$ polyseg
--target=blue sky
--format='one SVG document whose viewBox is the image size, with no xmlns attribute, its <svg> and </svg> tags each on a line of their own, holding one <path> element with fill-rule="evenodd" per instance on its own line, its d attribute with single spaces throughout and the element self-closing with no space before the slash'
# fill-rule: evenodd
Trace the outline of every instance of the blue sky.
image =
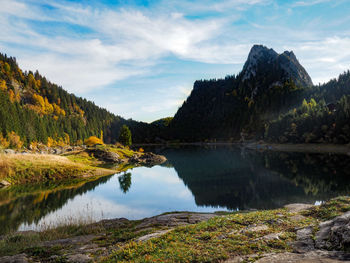
<svg viewBox="0 0 350 263">
<path fill-rule="evenodd" d="M 253 44 L 262 44 L 281 52 L 285 50 L 293 50 L 301 63 L 311 75 L 314 83 L 324 82 L 337 76 L 345 70 L 350 69 L 350 0 L 310 0 L 306 1 L 250 0 L 203 0 L 199 1 L 189 0 L 147 0 L 60 1 L 56 0 L 0 0 L 0 52 L 16 57 L 20 67 L 26 70 L 38 70 L 51 81 L 60 85 L 68 91 L 87 98 L 121 116 L 149 122 L 159 118 L 173 115 L 191 91 L 195 79 L 217 78 L 239 73 Z"/>
</svg>

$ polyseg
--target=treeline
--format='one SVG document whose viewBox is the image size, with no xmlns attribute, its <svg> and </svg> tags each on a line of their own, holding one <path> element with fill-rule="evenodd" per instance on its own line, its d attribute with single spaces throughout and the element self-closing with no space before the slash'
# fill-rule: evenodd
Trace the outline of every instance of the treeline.
<svg viewBox="0 0 350 263">
<path fill-rule="evenodd" d="M 126 120 L 109 112 L 106 110 L 97 106 L 92 102 L 69 93 L 59 86 L 52 83 L 42 76 L 37 72 L 22 72 L 17 63 L 15 58 L 0 54 L 0 139 L 5 145 L 11 141 L 11 136 L 18 136 L 20 141 L 24 146 L 28 146 L 34 142 L 57 144 L 81 144 L 87 137 L 94 136 L 100 137 L 101 131 L 103 134 L 103 138 L 106 143 L 112 143 L 116 142 L 119 135 L 119 131 L 122 125 L 127 125 L 131 130 L 134 142 L 145 142 L 152 141 L 155 136 L 157 131 L 157 127 L 144 123 L 131 120 Z"/>
<path fill-rule="evenodd" d="M 170 125 L 170 138 L 182 141 L 236 141 L 244 137 L 254 138 L 258 131 L 262 130 L 266 121 L 277 117 L 281 112 L 285 112 L 296 106 L 307 94 L 312 85 L 311 78 L 297 60 L 293 52 L 286 52 L 279 54 L 273 50 L 256 44 L 251 50 L 242 71 L 236 76 L 228 76 L 223 79 L 203 80 L 195 82 L 194 87 L 190 95 L 176 114 Z"/>
<path fill-rule="evenodd" d="M 170 124 L 167 135 L 169 139 L 181 141 L 201 141 L 214 142 L 218 141 L 263 140 L 282 143 L 290 142 L 295 143 L 350 143 L 349 105 L 350 95 L 350 70 L 323 85 L 312 85 L 312 81 L 305 70 L 299 63 L 292 52 L 285 52 L 279 55 L 273 51 L 259 47 L 253 48 L 243 69 L 237 76 L 228 76 L 224 79 L 203 80 L 195 82 L 194 87 L 190 95 L 176 114 Z"/>
<path fill-rule="evenodd" d="M 252 91 L 247 88 L 247 83 L 242 82 L 242 75 L 236 76 L 229 76 L 224 79 L 205 81 L 196 81 L 192 93 L 179 110 L 170 124 L 170 138 L 185 141 L 214 141 L 218 140 L 227 141 L 229 140 L 234 141 L 239 140 L 243 134 L 248 134 L 255 137 L 255 132 L 262 129 L 266 120 L 276 117 L 282 112 L 288 111 L 292 107 L 296 105 L 305 96 L 307 88 L 301 86 L 297 86 L 293 80 L 286 78 L 267 89 L 252 96 Z"/>
</svg>

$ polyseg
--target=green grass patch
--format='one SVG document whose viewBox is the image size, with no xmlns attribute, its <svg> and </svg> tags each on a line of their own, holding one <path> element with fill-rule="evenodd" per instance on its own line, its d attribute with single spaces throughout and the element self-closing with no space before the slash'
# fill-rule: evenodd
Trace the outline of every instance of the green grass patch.
<svg viewBox="0 0 350 263">
<path fill-rule="evenodd" d="M 33 255 L 37 257 L 37 258 L 44 255 L 59 255 L 58 250 L 63 249 L 63 247 L 57 247 L 54 249 L 51 247 L 46 247 L 42 246 L 43 242 L 85 235 L 104 233 L 105 229 L 102 224 L 88 224 L 83 219 L 80 223 L 75 220 L 73 221 L 68 221 L 64 224 L 60 226 L 53 228 L 48 227 L 47 229 L 40 232 L 32 232 L 14 233 L 5 235 L 3 239 L 0 240 L 0 256 L 4 256 L 13 255 L 21 253 L 25 253 L 29 255 Z"/>
<path fill-rule="evenodd" d="M 250 212 L 250 213 L 240 213 L 224 216 L 216 217 L 204 222 L 193 225 L 179 227 L 161 237 L 152 239 L 144 243 L 131 241 L 121 248 L 116 247 L 116 251 L 109 257 L 105 259 L 105 262 L 219 262 L 234 256 L 239 255 L 260 254 L 264 253 L 290 251 L 291 249 L 289 242 L 295 239 L 295 228 L 302 227 L 316 223 L 316 219 L 308 218 L 302 221 L 296 222 L 289 219 L 292 214 L 283 209 L 279 210 Z M 273 233 L 279 233 L 283 232 L 279 239 L 271 240 L 266 240 L 261 237 Z M 268 226 L 268 230 L 258 231 L 249 231 L 249 227 L 264 224 Z"/>
<path fill-rule="evenodd" d="M 319 206 L 316 206 L 304 212 L 303 213 L 304 216 L 309 216 L 323 221 L 332 219 L 344 213 L 345 212 L 350 211 L 350 197 L 342 196 L 343 197 L 338 197 L 331 200 Z"/>
</svg>

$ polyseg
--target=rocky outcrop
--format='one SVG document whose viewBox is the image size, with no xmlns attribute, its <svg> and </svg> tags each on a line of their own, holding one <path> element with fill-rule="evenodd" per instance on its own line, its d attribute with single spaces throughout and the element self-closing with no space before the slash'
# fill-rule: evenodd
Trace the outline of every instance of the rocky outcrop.
<svg viewBox="0 0 350 263">
<path fill-rule="evenodd" d="M 198 213 L 182 212 L 180 213 L 171 213 L 143 219 L 141 223 L 136 227 L 139 229 L 146 228 L 154 225 L 171 227 L 175 227 L 181 225 L 194 224 L 199 222 L 208 220 L 218 215 L 211 213 Z"/>
<path fill-rule="evenodd" d="M 5 263 L 26 263 L 30 262 L 29 259 L 26 254 L 18 254 L 20 255 L 8 256 L 2 257 L 0 258 L 0 262 Z"/>
<path fill-rule="evenodd" d="M 212 236 L 217 239 L 214 244 L 219 244 L 218 240 L 231 240 L 237 242 L 247 238 L 250 244 L 263 244 L 261 251 L 251 250 L 255 254 L 231 253 L 232 258 L 222 262 L 230 263 L 239 262 L 279 263 L 280 262 L 299 263 L 303 262 L 314 263 L 324 262 L 325 263 L 350 262 L 349 246 L 350 234 L 350 211 L 331 220 L 319 224 L 318 217 L 309 217 L 310 212 L 313 216 L 315 211 L 324 211 L 315 206 L 304 204 L 292 204 L 285 207 L 286 211 L 273 212 L 269 217 L 250 225 L 249 221 L 236 221 L 241 227 L 226 228 L 230 225 L 227 220 L 237 220 L 237 217 L 227 217 L 218 218 L 204 228 L 211 233 L 222 233 L 217 236 Z M 167 235 L 166 239 L 174 237 L 180 228 L 175 227 L 206 221 L 221 214 L 210 213 L 173 212 L 135 221 L 130 221 L 124 218 L 105 220 L 89 225 L 89 229 L 96 229 L 93 234 L 43 242 L 40 244 L 45 248 L 60 247 L 60 253 L 47 256 L 43 262 L 55 262 L 60 259 L 58 255 L 62 255 L 67 262 L 99 262 L 104 260 L 117 250 L 127 248 L 131 241 L 138 244 Z M 14 256 L 0 258 L 0 262 L 36 262 L 36 256 L 28 253 Z M 296 240 L 290 239 L 285 244 L 285 249 L 281 245 L 291 233 L 296 233 Z M 122 233 L 124 232 L 131 233 L 124 237 L 111 235 L 109 233 Z M 264 245 L 271 246 L 279 245 L 273 249 L 264 250 Z M 295 221 L 304 220 L 302 224 L 295 223 Z M 201 232 L 200 228 L 189 228 Z M 115 232 L 116 228 L 120 231 Z"/>
<path fill-rule="evenodd" d="M 1 180 L 0 183 L 0 188 L 6 187 L 12 185 L 10 183 L 5 180 Z"/>
<path fill-rule="evenodd" d="M 123 218 L 116 218 L 118 219 L 105 220 L 89 225 L 92 229 L 96 228 L 97 234 L 85 235 L 62 239 L 47 241 L 42 243 L 43 251 L 50 251 L 50 248 L 61 248 L 59 255 L 48 255 L 48 257 L 43 260 L 36 260 L 36 258 L 26 254 L 21 254 L 10 256 L 0 257 L 0 262 L 11 263 L 47 262 L 71 262 L 77 263 L 98 262 L 102 261 L 91 255 L 107 256 L 114 251 L 116 247 L 112 245 L 110 248 L 99 245 L 93 241 L 103 240 L 107 237 L 105 231 L 109 232 L 129 224 L 133 222 Z M 207 220 L 219 215 L 208 213 L 182 212 L 180 213 L 172 213 L 160 215 L 138 221 L 135 228 L 136 233 L 141 233 L 156 226 L 161 226 L 163 228 L 142 236 L 136 237 L 135 242 L 145 242 L 151 239 L 162 236 L 173 230 L 176 226 L 192 224 Z M 24 235 L 26 232 L 22 232 Z"/>
<path fill-rule="evenodd" d="M 87 152 L 95 157 L 101 161 L 109 163 L 109 162 L 116 163 L 121 163 L 122 161 L 120 157 L 117 153 L 101 149 L 93 148 L 92 149 L 88 149 Z"/>
<path fill-rule="evenodd" d="M 147 166 L 151 166 L 164 163 L 167 160 L 166 157 L 149 152 L 149 153 L 140 154 L 136 154 L 132 156 L 129 160 L 130 163 L 136 163 Z"/>
<path fill-rule="evenodd" d="M 270 49 L 262 45 L 254 45 L 251 49 L 242 71 L 242 82 L 253 78 L 255 79 L 264 75 L 268 72 L 271 77 L 271 83 L 275 85 L 269 85 L 271 86 L 282 85 L 278 83 L 283 79 L 293 79 L 295 83 L 303 86 L 309 87 L 313 85 L 312 81 L 310 77 L 306 71 L 301 65 L 297 59 L 293 51 L 286 51 L 281 54 L 279 54 L 272 49 Z M 271 76 L 275 76 L 275 80 L 273 77 Z"/>
<path fill-rule="evenodd" d="M 319 227 L 319 231 L 316 234 L 315 244 L 316 248 L 320 249 L 333 250 L 337 250 L 350 251 L 350 212 L 348 212 L 331 220 L 321 223 Z"/>
<path fill-rule="evenodd" d="M 341 252 L 327 251 L 315 250 L 303 254 L 297 253 L 289 253 L 291 252 L 283 253 L 269 254 L 260 259 L 255 262 L 258 263 L 283 263 L 281 262 L 290 263 L 303 263 L 301 262 L 310 263 L 335 263 L 347 261 L 349 258 L 345 253 Z"/>
</svg>

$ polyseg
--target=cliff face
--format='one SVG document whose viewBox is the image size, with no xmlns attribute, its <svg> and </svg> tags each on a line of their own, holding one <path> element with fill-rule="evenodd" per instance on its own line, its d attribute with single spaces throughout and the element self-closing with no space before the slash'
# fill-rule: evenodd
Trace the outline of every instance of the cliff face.
<svg viewBox="0 0 350 263">
<path fill-rule="evenodd" d="M 261 45 L 254 45 L 251 50 L 245 63 L 242 72 L 242 81 L 245 81 L 255 77 L 262 77 L 263 74 L 266 73 L 277 76 L 283 78 L 291 78 L 297 84 L 305 86 L 313 86 L 312 80 L 306 71 L 299 62 L 296 57 L 293 51 L 286 51 L 281 54 L 279 54 L 273 50 Z"/>
</svg>

